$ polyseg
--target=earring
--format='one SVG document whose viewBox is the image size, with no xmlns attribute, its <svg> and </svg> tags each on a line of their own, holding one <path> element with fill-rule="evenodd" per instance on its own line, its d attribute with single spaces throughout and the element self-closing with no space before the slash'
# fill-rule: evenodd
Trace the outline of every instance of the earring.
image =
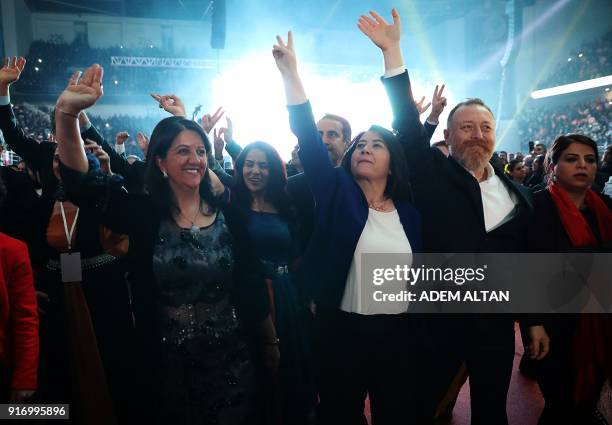
<svg viewBox="0 0 612 425">
<path fill-rule="evenodd" d="M 163 178 L 166 179 L 168 178 L 168 175 L 166 171 L 164 170 L 162 170 Z"/>
</svg>

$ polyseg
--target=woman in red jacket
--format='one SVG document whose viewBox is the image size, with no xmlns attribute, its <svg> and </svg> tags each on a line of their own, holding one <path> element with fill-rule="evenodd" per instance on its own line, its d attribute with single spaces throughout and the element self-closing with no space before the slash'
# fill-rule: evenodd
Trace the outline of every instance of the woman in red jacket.
<svg viewBox="0 0 612 425">
<path fill-rule="evenodd" d="M 5 403 L 9 401 L 13 403 L 24 401 L 35 393 L 37 384 L 38 351 L 39 347 L 37 306 L 31 267 L 26 244 L 0 233 L 0 403 Z M 5 190 L 4 183 L 0 179 L 0 206 L 4 200 Z"/>
</svg>

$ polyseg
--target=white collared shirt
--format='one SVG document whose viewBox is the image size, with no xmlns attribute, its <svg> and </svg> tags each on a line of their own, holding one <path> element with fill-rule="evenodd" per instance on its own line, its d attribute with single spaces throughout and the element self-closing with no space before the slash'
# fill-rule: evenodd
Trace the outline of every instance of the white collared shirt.
<svg viewBox="0 0 612 425">
<path fill-rule="evenodd" d="M 485 180 L 479 182 L 483 207 L 485 226 L 487 232 L 491 231 L 513 218 L 516 205 L 518 204 L 518 200 L 516 196 L 495 173 L 491 164 L 487 163 L 486 168 L 487 176 Z M 475 174 L 468 170 L 473 175 Z"/>
<path fill-rule="evenodd" d="M 397 210 L 390 212 L 380 212 L 370 208 L 368 217 L 355 249 L 353 259 L 347 277 L 346 284 L 341 302 L 340 309 L 346 312 L 366 315 L 381 314 L 398 314 L 405 313 L 408 308 L 408 301 L 402 302 L 376 302 L 372 296 L 373 288 L 371 280 L 366 276 L 362 276 L 362 254 L 406 254 L 407 258 L 412 253 L 412 249 L 401 222 Z"/>
</svg>

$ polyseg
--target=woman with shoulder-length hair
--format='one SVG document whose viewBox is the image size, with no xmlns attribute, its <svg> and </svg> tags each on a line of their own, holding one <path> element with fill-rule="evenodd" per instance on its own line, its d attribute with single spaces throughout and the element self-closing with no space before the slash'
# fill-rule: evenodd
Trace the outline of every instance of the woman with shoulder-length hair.
<svg viewBox="0 0 612 425">
<path fill-rule="evenodd" d="M 587 252 L 612 252 L 612 223 L 611 200 L 594 192 L 591 188 L 597 172 L 598 162 L 597 144 L 589 137 L 577 134 L 568 134 L 556 139 L 547 153 L 546 164 L 549 180 L 547 189 L 534 193 L 534 214 L 528 234 L 530 251 L 544 253 Z M 537 379 L 545 400 L 545 407 L 540 419 L 539 425 L 566 423 L 591 423 L 589 418 L 593 415 L 601 392 L 607 383 L 608 393 L 612 376 L 612 322 L 607 314 L 593 315 L 589 314 L 571 315 L 547 315 L 544 326 L 552 341 L 549 355 L 535 365 Z"/>
<path fill-rule="evenodd" d="M 410 254 L 421 250 L 421 218 L 410 202 L 407 167 L 401 147 L 391 131 L 375 126 L 357 136 L 343 158 L 342 167 L 334 168 L 318 133 L 310 105 L 298 74 L 292 36 L 289 32 L 287 44 L 279 37 L 272 51 L 284 82 L 292 130 L 298 139 L 303 166 L 317 205 L 315 230 L 301 266 L 311 295 L 317 306 L 316 318 L 318 331 L 317 356 L 320 424 L 365 424 L 363 411 L 366 394 L 370 397 L 373 422 L 379 424 L 407 423 L 420 409 L 415 402 L 416 380 L 412 372 L 418 340 L 412 333 L 407 301 L 383 302 L 374 297 L 373 280 L 362 274 L 362 261 L 370 259 L 373 254 L 399 254 L 408 261 Z M 389 286 L 380 286 L 381 292 L 388 290 Z"/>
<path fill-rule="evenodd" d="M 132 283 L 135 320 L 141 351 L 142 387 L 135 390 L 135 399 L 148 403 L 149 422 L 193 424 L 209 423 L 228 424 L 259 424 L 261 419 L 256 398 L 258 387 L 250 345 L 259 348 L 270 368 L 277 366 L 276 334 L 270 318 L 267 293 L 257 260 L 253 255 L 247 233 L 233 209 L 217 201 L 212 190 L 207 160 L 210 142 L 197 123 L 178 117 L 170 117 L 160 121 L 153 131 L 148 149 L 145 176 L 145 194 L 129 194 L 121 186 L 121 179 L 97 173 L 87 157 L 80 140 L 76 119 L 80 111 L 93 105 L 101 96 L 102 68 L 93 64 L 82 78 L 67 87 L 57 101 L 56 117 L 60 159 L 67 192 L 76 203 L 88 208 L 96 207 L 103 223 L 112 230 L 131 236 L 128 257 Z"/>
<path fill-rule="evenodd" d="M 297 256 L 296 221 L 286 190 L 287 177 L 285 165 L 275 148 L 265 142 L 257 141 L 246 146 L 236 160 L 234 179 L 231 195 L 232 202 L 243 215 L 247 230 L 254 243 L 256 255 L 263 264 L 272 299 L 272 312 L 279 339 L 279 349 L 281 357 L 279 371 L 281 399 L 279 413 L 284 422 L 297 425 L 307 423 L 313 412 L 316 401 L 311 363 L 310 347 L 305 332 L 306 311 L 294 281 L 293 266 Z"/>
</svg>

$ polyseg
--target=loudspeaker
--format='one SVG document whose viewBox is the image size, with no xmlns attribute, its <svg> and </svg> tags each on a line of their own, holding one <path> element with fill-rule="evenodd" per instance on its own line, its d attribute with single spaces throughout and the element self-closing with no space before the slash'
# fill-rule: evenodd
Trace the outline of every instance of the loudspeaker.
<svg viewBox="0 0 612 425">
<path fill-rule="evenodd" d="M 224 49 L 225 45 L 226 31 L 226 4 L 225 0 L 214 0 L 213 5 L 212 19 L 211 36 L 211 48 L 216 49 Z"/>
</svg>

